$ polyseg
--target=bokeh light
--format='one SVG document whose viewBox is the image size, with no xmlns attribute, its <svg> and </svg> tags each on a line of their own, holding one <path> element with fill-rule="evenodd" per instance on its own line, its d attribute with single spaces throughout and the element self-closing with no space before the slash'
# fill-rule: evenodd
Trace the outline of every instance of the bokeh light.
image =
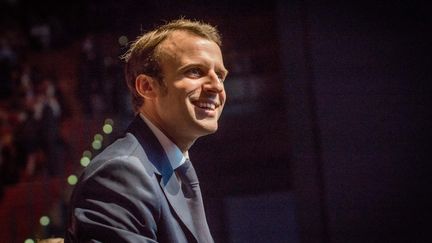
<svg viewBox="0 0 432 243">
<path fill-rule="evenodd" d="M 103 136 L 102 135 L 98 133 L 98 135 L 97 133 L 94 137 L 94 140 L 103 141 Z"/>
<path fill-rule="evenodd" d="M 103 132 L 106 134 L 110 134 L 112 131 L 113 130 L 112 125 L 109 124 L 105 124 L 103 127 Z"/>
<path fill-rule="evenodd" d="M 70 175 L 67 179 L 67 181 L 69 185 L 75 185 L 78 181 L 78 177 L 75 175 L 74 174 Z"/>
<path fill-rule="evenodd" d="M 50 221 L 50 218 L 47 216 L 42 216 L 39 221 L 42 226 L 46 226 L 49 225 Z"/>
<path fill-rule="evenodd" d="M 90 159 L 92 158 L 92 154 L 89 150 L 85 150 L 83 153 L 83 157 L 86 157 Z"/>
<path fill-rule="evenodd" d="M 80 163 L 83 167 L 87 167 L 90 162 L 90 159 L 89 158 L 84 156 L 84 157 L 81 158 Z"/>
<path fill-rule="evenodd" d="M 104 124 L 108 124 L 112 126 L 114 125 L 114 121 L 110 118 L 109 118 L 105 119 L 105 120 Z"/>
<path fill-rule="evenodd" d="M 101 149 L 102 145 L 102 144 L 100 140 L 94 140 L 92 143 L 92 145 L 93 149 L 97 150 Z"/>
<path fill-rule="evenodd" d="M 123 35 L 124 36 L 121 36 L 119 37 L 118 42 L 121 46 L 126 46 L 128 42 L 128 38 L 127 37 Z"/>
</svg>

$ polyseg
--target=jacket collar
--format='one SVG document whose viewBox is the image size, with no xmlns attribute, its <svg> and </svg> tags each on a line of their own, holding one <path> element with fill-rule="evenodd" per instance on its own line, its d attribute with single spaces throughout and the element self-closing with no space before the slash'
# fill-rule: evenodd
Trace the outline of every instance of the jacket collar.
<svg viewBox="0 0 432 243">
<path fill-rule="evenodd" d="M 128 128 L 126 132 L 133 134 L 143 148 L 146 154 L 148 159 L 153 165 L 161 176 L 161 179 L 159 183 L 169 203 L 184 224 L 194 236 L 198 240 L 197 234 L 193 225 L 192 217 L 184 195 L 181 189 L 180 183 L 179 183 L 169 160 L 161 144 L 151 130 L 138 114 Z"/>
<path fill-rule="evenodd" d="M 165 185 L 172 175 L 174 171 L 164 150 L 162 146 L 159 142 L 157 138 L 151 130 L 145 123 L 139 115 L 137 115 L 132 122 L 128 128 L 126 132 L 131 133 L 136 137 L 140 144 L 143 148 L 149 160 L 153 165 L 156 169 L 158 174 L 162 175 L 162 179 Z"/>
</svg>

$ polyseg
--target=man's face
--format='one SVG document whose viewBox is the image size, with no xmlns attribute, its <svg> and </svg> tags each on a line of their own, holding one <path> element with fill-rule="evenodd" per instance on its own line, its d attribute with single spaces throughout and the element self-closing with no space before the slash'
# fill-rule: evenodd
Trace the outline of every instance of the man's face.
<svg viewBox="0 0 432 243">
<path fill-rule="evenodd" d="M 162 71 L 164 87 L 160 87 L 155 104 L 156 111 L 159 115 L 161 128 L 170 136 L 175 140 L 188 140 L 193 141 L 199 137 L 215 132 L 218 127 L 218 120 L 222 112 L 226 97 L 223 81 L 228 73 L 224 66 L 221 51 L 218 45 L 212 41 L 181 31 L 176 31 L 159 46 L 160 53 L 160 63 Z"/>
</svg>

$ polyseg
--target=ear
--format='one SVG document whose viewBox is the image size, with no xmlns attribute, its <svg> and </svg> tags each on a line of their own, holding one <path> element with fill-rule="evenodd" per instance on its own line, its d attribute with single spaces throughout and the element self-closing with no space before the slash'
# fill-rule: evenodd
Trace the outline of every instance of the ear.
<svg viewBox="0 0 432 243">
<path fill-rule="evenodd" d="M 147 99 L 152 99 L 157 96 L 156 89 L 156 82 L 153 78 L 149 76 L 144 74 L 141 74 L 136 77 L 135 84 L 135 88 L 138 94 L 144 98 Z"/>
</svg>

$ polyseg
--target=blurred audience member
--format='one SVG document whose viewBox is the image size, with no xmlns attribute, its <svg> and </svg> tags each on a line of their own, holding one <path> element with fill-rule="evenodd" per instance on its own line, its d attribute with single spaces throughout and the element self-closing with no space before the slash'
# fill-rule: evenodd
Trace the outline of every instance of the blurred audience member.
<svg viewBox="0 0 432 243">
<path fill-rule="evenodd" d="M 35 23 L 31 26 L 30 33 L 31 38 L 32 36 L 33 43 L 32 41 L 33 47 L 37 50 L 46 50 L 50 48 L 51 46 L 51 30 L 50 25 L 44 22 L 40 22 L 42 23 Z"/>
<path fill-rule="evenodd" d="M 82 42 L 79 69 L 78 91 L 77 96 L 78 100 L 80 100 L 84 114 L 88 117 L 102 113 L 105 108 L 105 104 L 102 96 L 105 84 L 102 83 L 103 67 L 103 60 L 99 46 L 94 36 L 89 34 Z"/>
<path fill-rule="evenodd" d="M 16 54 L 13 50 L 8 41 L 7 39 L 1 38 L 0 41 L 0 100 L 7 98 L 9 98 L 12 92 L 13 86 L 11 79 L 12 70 L 16 64 Z"/>
<path fill-rule="evenodd" d="M 130 103 L 130 99 L 127 87 L 123 81 L 123 70 L 118 58 L 114 58 L 110 56 L 105 56 L 104 61 L 104 83 L 106 83 L 104 91 L 104 99 L 106 102 L 106 112 L 110 114 L 117 115 L 124 115 L 128 113 L 133 114 Z"/>
<path fill-rule="evenodd" d="M 17 182 L 19 177 L 19 170 L 18 166 L 15 162 L 17 153 L 15 147 L 13 143 L 14 140 L 13 135 L 13 128 L 10 119 L 9 114 L 4 109 L 0 108 L 0 179 L 1 187 L 13 184 Z"/>
<path fill-rule="evenodd" d="M 36 101 L 34 107 L 34 117 L 39 125 L 38 138 L 40 142 L 41 148 L 46 157 L 46 167 L 47 171 L 50 176 L 59 176 L 63 170 L 63 162 L 60 158 L 61 147 L 60 134 L 59 132 L 61 109 L 56 97 L 56 90 L 52 79 L 48 78 L 44 78 L 40 84 L 38 84 L 37 89 Z"/>
</svg>

